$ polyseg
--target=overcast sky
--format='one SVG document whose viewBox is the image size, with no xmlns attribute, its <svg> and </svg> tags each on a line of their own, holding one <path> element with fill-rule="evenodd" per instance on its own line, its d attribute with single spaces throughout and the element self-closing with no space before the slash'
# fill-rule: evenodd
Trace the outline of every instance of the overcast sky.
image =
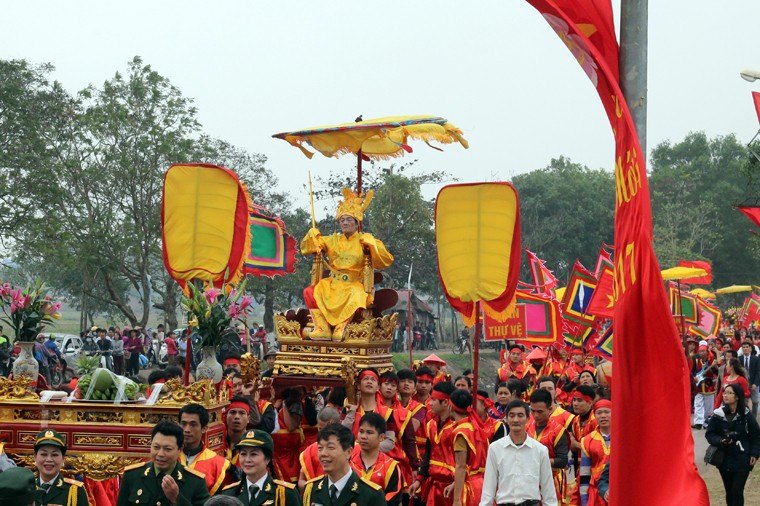
<svg viewBox="0 0 760 506">
<path fill-rule="evenodd" d="M 350 121 L 360 114 L 366 119 L 391 115 L 427 114 L 445 117 L 462 129 L 471 149 L 450 145 L 441 154 L 416 141 L 413 145 L 416 171 L 444 169 L 461 181 L 503 180 L 547 165 L 551 159 L 562 155 L 593 168 L 612 169 L 614 146 L 610 128 L 594 88 L 570 54 L 539 14 L 523 0 L 463 2 L 440 1 L 217 1 L 25 1 L 5 2 L 0 20 L 0 58 L 54 63 L 55 77 L 74 93 L 89 84 L 100 85 L 137 55 L 195 101 L 205 132 L 253 152 L 266 154 L 283 190 L 293 190 L 297 206 L 308 206 L 303 187 L 309 171 L 347 170 L 356 164 L 350 157 L 328 159 L 316 154 L 311 161 L 283 141 L 270 137 L 277 132 Z M 690 131 L 705 131 L 710 136 L 734 133 L 744 143 L 759 129 L 750 93 L 760 87 L 741 80 L 738 72 L 745 67 L 760 68 L 760 54 L 755 36 L 760 18 L 760 3 L 756 0 L 713 1 L 671 0 L 649 2 L 648 150 L 664 140 L 679 141 Z M 425 188 L 425 195 L 432 198 L 440 187 Z M 619 0 L 614 1 L 618 24 Z"/>
</svg>

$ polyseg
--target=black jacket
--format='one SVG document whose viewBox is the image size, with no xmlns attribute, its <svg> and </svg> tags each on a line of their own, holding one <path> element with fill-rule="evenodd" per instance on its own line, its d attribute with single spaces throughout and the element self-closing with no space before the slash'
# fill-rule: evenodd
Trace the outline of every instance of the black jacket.
<svg viewBox="0 0 760 506">
<path fill-rule="evenodd" d="M 747 408 L 744 415 L 737 415 L 730 422 L 725 415 L 725 406 L 715 410 L 710 420 L 705 436 L 709 444 L 720 446 L 725 450 L 725 457 L 719 469 L 726 471 L 740 471 L 751 470 L 750 457 L 760 457 L 760 426 Z M 732 432 L 734 433 L 733 442 L 729 442 L 726 438 Z"/>
</svg>

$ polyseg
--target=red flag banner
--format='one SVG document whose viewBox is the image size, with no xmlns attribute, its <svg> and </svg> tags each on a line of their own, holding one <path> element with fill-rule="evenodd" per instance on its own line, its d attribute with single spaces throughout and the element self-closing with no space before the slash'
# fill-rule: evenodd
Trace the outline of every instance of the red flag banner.
<svg viewBox="0 0 760 506">
<path fill-rule="evenodd" d="M 613 262 L 614 251 L 614 247 L 606 244 L 602 243 L 599 254 L 595 269 L 594 274 L 598 279 L 600 275 L 601 270 L 605 263 L 612 264 Z"/>
<path fill-rule="evenodd" d="M 754 293 L 752 293 L 745 304 L 740 320 L 743 325 L 748 325 L 754 322 L 760 321 L 760 296 Z"/>
<path fill-rule="evenodd" d="M 613 318 L 614 314 L 614 295 L 613 291 L 614 273 L 614 268 L 611 262 L 606 260 L 601 260 L 598 272 L 598 283 L 587 308 L 587 312 L 598 317 L 609 318 Z"/>
<path fill-rule="evenodd" d="M 738 206 L 737 208 L 746 216 L 757 226 L 760 227 L 760 207 L 756 206 Z"/>
<path fill-rule="evenodd" d="M 543 293 L 549 295 L 553 293 L 553 289 L 558 285 L 558 280 L 549 269 L 545 266 L 545 262 L 537 257 L 537 256 L 526 248 L 525 250 L 527 254 L 535 285 L 539 288 L 540 293 Z"/>
<path fill-rule="evenodd" d="M 695 261 L 679 260 L 679 266 L 693 268 L 703 269 L 707 274 L 704 276 L 699 277 L 682 279 L 680 282 L 686 284 L 708 285 L 712 283 L 712 268 L 710 262 L 706 261 Z"/>
<path fill-rule="evenodd" d="M 250 251 L 245 260 L 243 273 L 252 275 L 271 277 L 295 272 L 296 254 L 298 250 L 298 244 L 294 238 L 287 234 L 284 224 L 280 218 L 272 215 L 269 211 L 259 206 L 252 206 L 249 210 L 249 224 L 251 240 L 251 246 Z"/>
<path fill-rule="evenodd" d="M 597 91 L 610 121 L 615 140 L 616 213 L 615 218 L 614 293 L 615 361 L 612 386 L 617 415 L 612 417 L 613 444 L 611 448 L 610 483 L 610 504 L 621 506 L 646 504 L 650 506 L 671 505 L 675 497 L 681 503 L 697 506 L 710 505 L 707 489 L 695 465 L 693 436 L 690 427 L 690 391 L 688 367 L 672 316 L 653 246 L 651 206 L 645 163 L 631 114 L 619 85 L 618 72 L 618 51 L 610 0 L 528 0 L 542 15 L 577 60 Z M 669 424 L 642 424 L 635 417 L 625 416 L 629 411 L 668 412 Z M 671 395 L 651 395 L 665 384 L 669 385 Z M 646 356 L 658 356 L 658 361 L 641 361 Z M 667 483 L 668 487 L 652 487 L 651 483 Z M 666 368 L 660 367 L 661 362 L 673 365 Z"/>
<path fill-rule="evenodd" d="M 699 318 L 699 324 L 690 327 L 689 332 L 702 338 L 706 339 L 711 336 L 714 337 L 718 335 L 721 323 L 722 314 L 720 310 L 709 304 L 705 301 L 699 298 L 698 302 Z"/>
</svg>

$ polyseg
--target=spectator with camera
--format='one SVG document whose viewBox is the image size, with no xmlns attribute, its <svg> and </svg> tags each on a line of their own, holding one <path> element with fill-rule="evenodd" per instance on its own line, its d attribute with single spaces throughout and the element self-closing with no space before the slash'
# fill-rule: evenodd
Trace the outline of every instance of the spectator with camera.
<svg viewBox="0 0 760 506">
<path fill-rule="evenodd" d="M 717 446 L 723 453 L 722 461 L 717 464 L 718 469 L 724 484 L 727 506 L 744 505 L 744 488 L 748 477 L 760 454 L 760 426 L 747 407 L 745 395 L 742 387 L 738 383 L 726 384 L 723 391 L 723 398 L 724 406 L 715 410 L 710 420 L 705 436 L 709 444 Z"/>
</svg>

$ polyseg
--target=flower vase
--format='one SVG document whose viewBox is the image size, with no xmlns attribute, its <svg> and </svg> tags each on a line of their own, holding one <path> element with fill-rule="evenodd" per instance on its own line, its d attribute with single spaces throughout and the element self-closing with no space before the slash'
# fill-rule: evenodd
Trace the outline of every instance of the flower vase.
<svg viewBox="0 0 760 506">
<path fill-rule="evenodd" d="M 196 368 L 196 381 L 204 379 L 211 379 L 215 385 L 220 383 L 223 377 L 223 369 L 217 360 L 216 355 L 216 346 L 204 346 L 202 349 L 202 359 Z"/>
<path fill-rule="evenodd" d="M 18 378 L 22 376 L 26 376 L 32 379 L 31 385 L 33 388 L 37 386 L 39 371 L 39 365 L 34 356 L 34 350 L 35 342 L 19 342 L 18 345 L 20 349 L 20 352 L 13 364 L 12 371 L 14 378 Z"/>
</svg>

